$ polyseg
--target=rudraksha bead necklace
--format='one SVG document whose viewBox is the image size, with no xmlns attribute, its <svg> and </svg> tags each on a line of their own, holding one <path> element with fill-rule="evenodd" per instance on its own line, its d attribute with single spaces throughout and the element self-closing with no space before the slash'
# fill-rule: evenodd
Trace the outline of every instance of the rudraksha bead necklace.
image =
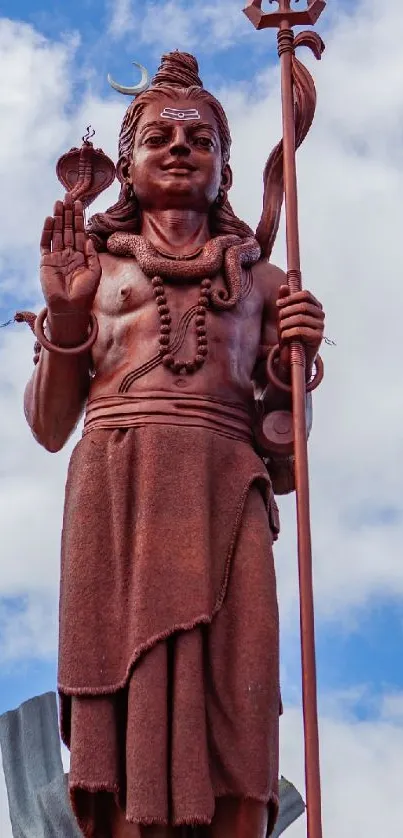
<svg viewBox="0 0 403 838">
<path fill-rule="evenodd" d="M 174 356 L 170 349 L 170 341 L 172 325 L 172 320 L 166 296 L 163 280 L 161 276 L 154 276 L 151 281 L 156 301 L 160 322 L 160 333 L 159 342 L 163 365 L 175 374 L 192 374 L 203 365 L 208 354 L 208 346 L 206 324 L 206 316 L 212 284 L 210 279 L 206 278 L 201 281 L 200 290 L 196 312 L 196 330 L 197 350 L 193 360 L 183 361 L 176 361 Z"/>
<path fill-rule="evenodd" d="M 260 248 L 253 236 L 244 240 L 233 234 L 220 235 L 212 238 L 203 246 L 202 250 L 183 256 L 174 256 L 162 253 L 141 235 L 125 232 L 115 232 L 107 239 L 107 251 L 116 256 L 134 257 L 143 273 L 151 280 L 155 295 L 160 322 L 159 355 L 162 364 L 176 374 L 184 373 L 189 374 L 196 372 L 204 364 L 208 354 L 208 346 L 206 324 L 206 312 L 208 307 L 218 312 L 232 309 L 251 288 L 251 280 L 243 282 L 243 268 L 249 268 L 257 262 L 260 256 Z M 196 309 L 196 337 L 197 347 L 194 360 L 176 361 L 170 344 L 172 321 L 166 297 L 164 283 L 195 283 L 198 279 L 201 283 L 198 303 Z M 212 287 L 212 281 L 220 272 L 224 275 L 225 287 Z"/>
</svg>

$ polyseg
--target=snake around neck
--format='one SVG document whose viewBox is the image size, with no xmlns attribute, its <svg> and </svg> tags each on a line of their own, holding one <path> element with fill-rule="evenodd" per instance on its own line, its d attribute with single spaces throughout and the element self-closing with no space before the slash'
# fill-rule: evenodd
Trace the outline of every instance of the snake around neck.
<svg viewBox="0 0 403 838">
<path fill-rule="evenodd" d="M 249 268 L 259 260 L 261 252 L 258 243 L 253 237 L 242 239 L 235 235 L 218 236 L 209 240 L 204 247 L 191 258 L 171 258 L 162 254 L 148 241 L 140 235 L 129 233 L 116 232 L 109 237 L 107 243 L 108 252 L 117 256 L 134 257 L 145 275 L 151 280 L 155 277 L 159 277 L 168 282 L 183 284 L 212 278 L 222 271 L 226 289 L 212 289 L 209 298 L 212 307 L 221 310 L 233 308 L 242 297 L 242 269 Z"/>
<path fill-rule="evenodd" d="M 232 309 L 249 289 L 251 278 L 250 268 L 260 259 L 260 247 L 254 238 L 242 239 L 235 235 L 218 236 L 208 241 L 204 247 L 186 257 L 170 257 L 162 253 L 141 235 L 117 232 L 108 237 L 107 250 L 117 256 L 135 258 L 144 275 L 151 280 L 160 322 L 159 347 L 158 355 L 140 368 L 132 371 L 122 382 L 120 390 L 125 392 L 134 381 L 156 364 L 161 363 L 174 374 L 193 374 L 204 365 L 208 354 L 206 319 L 208 309 L 225 310 Z M 172 318 L 163 281 L 179 284 L 200 282 L 200 292 L 196 307 L 185 314 L 190 323 L 190 315 L 196 317 L 196 351 L 193 359 L 179 360 L 176 356 L 176 339 L 172 335 Z M 225 288 L 212 288 L 212 280 L 221 271 L 223 275 Z M 245 283 L 243 279 L 245 269 L 249 276 Z"/>
</svg>

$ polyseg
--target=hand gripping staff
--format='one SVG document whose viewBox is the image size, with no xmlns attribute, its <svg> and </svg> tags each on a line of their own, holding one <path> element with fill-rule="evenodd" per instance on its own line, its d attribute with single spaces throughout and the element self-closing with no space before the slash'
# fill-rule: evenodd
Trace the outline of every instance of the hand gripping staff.
<svg viewBox="0 0 403 838">
<path fill-rule="evenodd" d="M 287 269 L 287 280 L 292 293 L 302 290 L 301 281 L 295 151 L 307 134 L 315 113 L 316 93 L 312 78 L 304 66 L 295 57 L 295 48 L 302 45 L 310 48 L 318 60 L 325 46 L 318 34 L 308 30 L 294 36 L 292 26 L 314 25 L 325 7 L 325 0 L 310 0 L 307 8 L 298 11 L 291 8 L 291 0 L 278 0 L 278 11 L 267 13 L 261 10 L 262 0 L 249 0 L 244 12 L 257 29 L 278 28 L 277 40 L 281 69 L 281 88 L 283 137 L 270 156 L 265 172 L 265 179 L 272 176 L 278 196 L 269 193 L 266 199 L 272 206 L 264 207 L 262 219 L 256 234 L 265 255 L 270 253 L 278 227 L 283 194 L 285 199 Z M 306 393 L 318 386 L 323 376 L 323 365 L 319 355 L 316 360 L 316 372 L 312 381 L 306 383 L 305 356 L 301 343 L 294 340 L 291 345 L 291 388 L 292 393 L 299 574 L 303 709 L 305 749 L 305 769 L 307 808 L 307 838 L 322 838 L 321 808 L 315 650 L 312 566 L 306 414 Z M 273 363 L 279 352 L 278 346 L 272 349 L 268 359 L 268 375 L 273 384 L 284 390 L 291 389 L 277 377 Z"/>
</svg>

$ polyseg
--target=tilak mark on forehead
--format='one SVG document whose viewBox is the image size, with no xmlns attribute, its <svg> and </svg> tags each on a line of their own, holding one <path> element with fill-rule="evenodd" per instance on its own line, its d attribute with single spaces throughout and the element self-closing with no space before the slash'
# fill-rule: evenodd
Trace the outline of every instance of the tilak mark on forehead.
<svg viewBox="0 0 403 838">
<path fill-rule="evenodd" d="M 200 119 L 200 115 L 197 109 L 192 108 L 181 110 L 180 109 L 165 107 L 161 114 L 160 113 L 161 118 L 175 120 L 184 121 L 195 120 Z"/>
</svg>

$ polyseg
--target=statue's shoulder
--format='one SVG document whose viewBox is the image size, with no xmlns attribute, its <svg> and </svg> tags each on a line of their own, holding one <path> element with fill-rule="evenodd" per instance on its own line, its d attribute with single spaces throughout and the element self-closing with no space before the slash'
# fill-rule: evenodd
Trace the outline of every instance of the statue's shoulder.
<svg viewBox="0 0 403 838">
<path fill-rule="evenodd" d="M 106 251 L 100 251 L 99 257 L 101 268 L 101 278 L 99 288 L 100 293 L 108 293 L 112 287 L 129 286 L 134 287 L 139 285 L 143 286 L 145 282 L 144 275 L 140 268 L 136 259 L 132 256 L 129 257 L 113 254 Z"/>
<path fill-rule="evenodd" d="M 122 260 L 121 257 L 117 257 L 111 254 L 106 251 L 102 251 L 98 253 L 102 271 L 102 281 L 104 282 L 111 276 L 115 274 L 119 264 Z"/>
<path fill-rule="evenodd" d="M 102 270 L 105 275 L 114 274 L 123 264 L 127 265 L 128 263 L 134 266 L 137 265 L 137 259 L 132 255 L 128 256 L 112 253 L 103 249 L 98 254 Z"/>
<path fill-rule="evenodd" d="M 261 258 L 252 268 L 254 283 L 260 290 L 265 300 L 266 304 L 274 304 L 277 299 L 280 286 L 287 283 L 287 278 L 285 273 L 282 269 L 270 262 L 265 258 Z"/>
</svg>

